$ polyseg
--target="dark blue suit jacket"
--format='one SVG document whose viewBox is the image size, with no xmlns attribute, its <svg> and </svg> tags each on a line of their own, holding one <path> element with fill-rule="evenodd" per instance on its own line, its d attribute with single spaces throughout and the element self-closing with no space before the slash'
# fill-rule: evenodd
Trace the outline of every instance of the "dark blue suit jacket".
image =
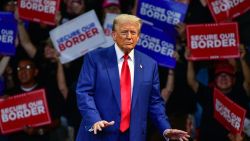
<svg viewBox="0 0 250 141">
<path fill-rule="evenodd" d="M 119 129 L 121 114 L 120 108 L 121 104 L 120 95 L 120 86 L 118 64 L 114 46 L 102 49 L 97 49 L 85 55 L 84 62 L 79 78 L 76 91 L 78 107 L 83 118 L 77 137 L 77 141 L 118 141 Z M 134 52 L 135 62 L 134 71 L 134 82 L 132 96 L 130 132 L 130 141 L 146 141 L 146 135 L 147 117 L 149 116 L 152 121 L 162 134 L 165 129 L 171 128 L 170 127 L 165 111 L 164 103 L 160 95 L 159 79 L 158 74 L 158 67 L 156 62 L 152 59 L 136 50 Z M 115 121 L 114 125 L 106 128 L 101 132 L 96 135 L 88 131 L 94 123 L 101 120 Z"/>
</svg>

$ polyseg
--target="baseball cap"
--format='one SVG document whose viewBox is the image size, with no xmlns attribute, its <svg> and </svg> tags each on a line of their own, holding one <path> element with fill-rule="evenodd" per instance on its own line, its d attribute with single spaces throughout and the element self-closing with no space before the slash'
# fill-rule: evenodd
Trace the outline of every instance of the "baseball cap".
<svg viewBox="0 0 250 141">
<path fill-rule="evenodd" d="M 120 3 L 119 0 L 104 0 L 102 6 L 104 8 L 111 6 L 116 6 L 120 7 Z"/>
<path fill-rule="evenodd" d="M 220 61 L 222 62 L 217 62 L 215 68 L 215 75 L 217 75 L 221 73 L 226 73 L 231 75 L 235 75 L 235 70 L 234 66 L 233 66 L 229 63 L 226 61 Z"/>
</svg>

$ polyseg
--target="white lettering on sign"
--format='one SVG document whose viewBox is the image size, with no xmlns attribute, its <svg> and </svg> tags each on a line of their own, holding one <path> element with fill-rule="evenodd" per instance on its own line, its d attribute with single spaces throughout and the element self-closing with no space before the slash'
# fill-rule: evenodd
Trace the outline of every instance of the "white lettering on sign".
<svg viewBox="0 0 250 141">
<path fill-rule="evenodd" d="M 52 0 L 21 0 L 20 3 L 20 7 L 24 9 L 32 10 L 40 12 L 42 12 L 50 14 L 55 14 L 56 10 L 56 1 Z"/>
<path fill-rule="evenodd" d="M 169 24 L 175 25 L 179 23 L 180 21 L 181 15 L 182 14 L 174 11 L 168 10 L 166 12 L 166 9 L 159 7 L 143 2 L 142 1 L 140 12 L 141 15 L 145 15 L 146 16 L 160 21 L 165 22 Z"/>
<path fill-rule="evenodd" d="M 141 33 L 140 40 L 139 38 L 138 45 L 144 47 L 142 48 L 146 48 L 157 53 L 159 53 L 166 56 L 173 57 L 174 51 L 174 45 L 171 43 L 169 43 L 165 41 L 161 41 L 160 39 Z"/>
<path fill-rule="evenodd" d="M 241 118 L 231 111 L 217 99 L 216 98 L 215 109 L 227 122 L 231 124 L 231 126 L 238 130 L 239 130 L 240 126 Z"/>
<path fill-rule="evenodd" d="M 76 45 L 99 34 L 98 28 L 96 27 L 95 23 L 90 23 L 89 25 L 81 27 L 81 28 L 71 32 L 71 33 L 68 34 L 61 37 L 57 40 L 56 40 L 59 45 L 60 46 L 58 46 L 61 52 L 66 50 L 68 48 L 74 47 Z"/>
<path fill-rule="evenodd" d="M 194 49 L 201 48 L 199 49 L 210 48 L 229 47 L 236 47 L 236 38 L 235 33 L 223 33 L 221 34 L 216 34 L 198 35 L 191 35 L 191 48 Z"/>
<path fill-rule="evenodd" d="M 212 5 L 212 6 L 215 13 L 216 14 L 220 14 L 221 12 L 225 12 L 235 7 L 245 1 L 246 0 L 216 0 L 210 4 Z"/>
<path fill-rule="evenodd" d="M 13 44 L 14 40 L 13 33 L 14 35 L 14 31 L 12 30 L 2 29 L 0 32 L 0 42 L 4 43 Z"/>
<path fill-rule="evenodd" d="M 14 106 L 1 109 L 1 119 L 3 123 L 10 122 L 8 121 L 13 121 L 26 118 L 33 116 L 37 116 L 45 113 L 45 109 L 44 104 L 42 100 L 38 100 L 38 101 L 31 102 L 26 104 L 22 104 Z"/>
</svg>

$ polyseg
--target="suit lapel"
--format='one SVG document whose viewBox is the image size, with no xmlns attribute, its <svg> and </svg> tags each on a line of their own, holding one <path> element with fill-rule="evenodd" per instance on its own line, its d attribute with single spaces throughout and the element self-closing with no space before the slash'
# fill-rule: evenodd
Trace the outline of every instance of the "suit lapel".
<svg viewBox="0 0 250 141">
<path fill-rule="evenodd" d="M 121 107 L 120 87 L 120 83 L 118 66 L 117 61 L 116 53 L 114 47 L 112 47 L 108 49 L 106 56 L 105 62 L 107 67 L 107 71 L 110 79 L 111 87 L 112 87 L 115 98 L 119 107 Z M 143 79 L 143 66 L 141 61 L 141 57 L 137 51 L 135 49 L 134 55 L 135 59 L 134 70 L 134 82 L 132 96 L 132 108 L 134 107 L 139 94 L 140 84 Z"/>
<path fill-rule="evenodd" d="M 132 100 L 132 110 L 134 107 L 139 94 L 140 84 L 143 79 L 143 66 L 141 62 L 141 57 L 137 51 L 135 49 L 134 55 L 135 59 L 134 72 L 134 83 L 133 87 Z"/>
<path fill-rule="evenodd" d="M 115 50 L 114 46 L 109 48 L 107 53 L 106 56 L 105 62 L 107 67 L 108 74 L 110 79 L 112 90 L 113 88 L 113 93 L 117 102 L 118 106 L 120 107 L 121 100 L 120 95 L 120 86 L 119 73 L 117 59 Z"/>
</svg>

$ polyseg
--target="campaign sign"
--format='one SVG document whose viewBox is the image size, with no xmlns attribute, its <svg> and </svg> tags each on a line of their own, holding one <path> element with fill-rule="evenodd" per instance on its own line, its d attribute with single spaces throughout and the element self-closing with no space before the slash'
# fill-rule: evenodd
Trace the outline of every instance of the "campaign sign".
<svg viewBox="0 0 250 141">
<path fill-rule="evenodd" d="M 55 25 L 56 23 L 56 12 L 59 11 L 60 1 L 61 0 L 18 0 L 18 10 L 19 16 L 20 18 L 32 21 L 46 24 L 51 25 Z"/>
<path fill-rule="evenodd" d="M 0 111 L 1 115 L 0 120 L 0 125 L 1 133 L 5 134 L 23 130 L 24 126 L 27 126 L 36 127 L 44 125 L 49 124 L 51 123 L 51 119 L 50 117 L 48 108 L 44 89 L 40 89 L 34 91 L 17 95 L 10 97 L 6 99 L 0 99 Z"/>
<path fill-rule="evenodd" d="M 178 2 L 166 0 L 156 0 L 158 1 L 150 0 L 140 0 L 138 1 L 137 16 L 140 17 L 145 22 L 161 29 L 165 29 L 174 28 L 174 25 L 184 21 L 185 15 L 187 11 L 188 5 Z"/>
<path fill-rule="evenodd" d="M 107 13 L 105 17 L 104 23 L 103 26 L 104 31 L 105 35 L 106 41 L 105 43 L 100 46 L 102 47 L 109 47 L 114 44 L 114 42 L 112 36 L 112 32 L 113 22 L 115 18 L 117 15 L 118 14 Z"/>
<path fill-rule="evenodd" d="M 187 28 L 187 45 L 190 50 L 190 55 L 188 59 L 193 60 L 212 60 L 230 58 L 237 58 L 240 56 L 239 47 L 239 41 L 238 24 L 236 23 L 219 23 L 217 24 L 206 24 L 188 25 Z"/>
<path fill-rule="evenodd" d="M 234 18 L 244 13 L 250 9 L 250 1 L 248 0 L 208 0 L 208 5 L 211 12 L 215 21 L 218 22 L 226 21 L 226 20 Z"/>
<path fill-rule="evenodd" d="M 244 125 L 244 121 L 246 112 L 246 110 L 235 103 L 227 97 L 221 92 L 217 89 L 215 87 L 214 92 L 214 114 L 214 118 L 233 134 L 241 133 Z"/>
<path fill-rule="evenodd" d="M 135 49 L 136 49 L 146 54 L 156 60 L 159 64 L 159 65 L 171 68 L 174 68 L 176 64 L 176 60 L 173 57 L 175 45 L 175 40 L 171 35 L 164 32 L 163 31 L 146 24 L 143 24 L 141 32 L 140 38 Z"/>
<path fill-rule="evenodd" d="M 11 55 L 9 56 L 15 55 L 16 50 L 15 45 L 15 41 L 17 29 L 17 24 L 12 13 L 8 12 L 0 12 L 0 54 L 5 55 Z"/>
<path fill-rule="evenodd" d="M 56 49 L 60 54 L 60 59 L 61 63 L 66 63 L 71 61 L 79 57 L 80 57 L 90 51 L 95 49 L 105 42 L 105 36 L 102 28 L 94 10 L 92 10 L 72 20 L 67 22 L 60 26 L 50 31 L 50 36 L 52 40 L 53 44 Z"/>
</svg>

